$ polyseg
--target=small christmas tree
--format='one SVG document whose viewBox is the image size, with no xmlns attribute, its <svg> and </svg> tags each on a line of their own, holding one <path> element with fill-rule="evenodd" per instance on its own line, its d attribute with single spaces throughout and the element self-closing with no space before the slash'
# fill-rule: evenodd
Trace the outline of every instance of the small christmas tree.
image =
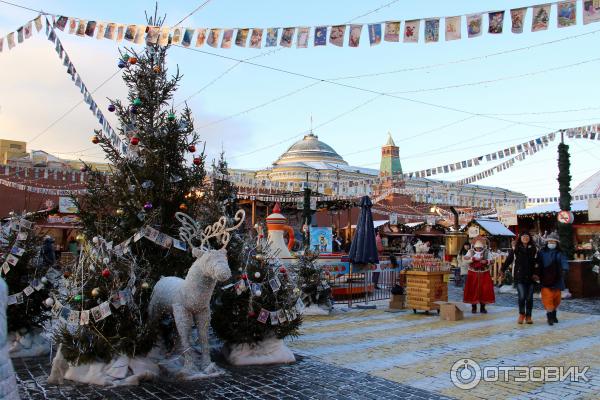
<svg viewBox="0 0 600 400">
<path fill-rule="evenodd" d="M 295 268 L 298 270 L 299 279 L 299 283 L 302 293 L 301 297 L 306 307 L 313 308 L 317 307 L 325 311 L 331 310 L 332 306 L 332 295 L 331 288 L 327 282 L 320 267 L 316 266 L 314 262 L 319 256 L 318 252 L 313 252 L 306 250 L 304 254 L 299 256 L 297 264 Z"/>
<path fill-rule="evenodd" d="M 212 327 L 219 338 L 226 342 L 230 362 L 240 365 L 257 363 L 288 362 L 293 361 L 293 355 L 280 341 L 285 337 L 298 335 L 298 329 L 301 324 L 301 313 L 304 307 L 297 284 L 297 276 L 294 271 L 282 265 L 269 251 L 265 238 L 260 238 L 256 244 L 249 240 L 245 241 L 240 250 L 242 263 L 240 269 L 234 272 L 231 282 L 216 291 L 212 317 Z M 280 358 L 272 359 L 261 355 L 261 344 L 274 340 L 280 342 Z M 253 351 L 257 354 L 249 355 Z"/>
</svg>

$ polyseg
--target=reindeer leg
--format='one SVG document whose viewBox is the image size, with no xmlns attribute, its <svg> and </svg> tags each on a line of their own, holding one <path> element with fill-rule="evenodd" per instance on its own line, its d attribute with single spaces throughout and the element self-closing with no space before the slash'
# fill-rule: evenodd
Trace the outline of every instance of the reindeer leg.
<svg viewBox="0 0 600 400">
<path fill-rule="evenodd" d="M 173 304 L 173 314 L 179 336 L 184 358 L 184 370 L 195 370 L 197 369 L 194 363 L 190 341 L 190 337 L 193 320 L 193 316 L 182 304 Z"/>
<path fill-rule="evenodd" d="M 209 308 L 195 313 L 195 320 L 198 331 L 200 342 L 202 354 L 201 368 L 203 369 L 207 367 L 211 363 L 209 342 L 208 337 L 208 331 L 210 320 L 210 313 Z"/>
</svg>

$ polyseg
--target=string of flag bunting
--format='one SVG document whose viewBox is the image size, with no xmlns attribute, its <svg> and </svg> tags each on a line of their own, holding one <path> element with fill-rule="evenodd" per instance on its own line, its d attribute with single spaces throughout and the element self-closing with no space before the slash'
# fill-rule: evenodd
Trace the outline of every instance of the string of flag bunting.
<svg viewBox="0 0 600 400">
<path fill-rule="evenodd" d="M 559 197 L 536 197 L 532 198 L 528 198 L 527 201 L 529 203 L 546 203 L 557 202 L 559 201 Z M 578 201 L 579 200 L 586 200 L 600 198 L 600 194 L 598 193 L 591 193 L 593 194 L 574 195 L 572 196 L 572 200 Z"/>
<path fill-rule="evenodd" d="M 363 24 L 334 24 L 310 26 L 254 28 L 243 27 L 228 28 L 148 26 L 143 24 L 121 23 L 92 20 L 66 16 L 53 15 L 54 26 L 61 30 L 77 36 L 113 40 L 120 42 L 124 40 L 137 44 L 149 43 L 163 45 L 171 44 L 186 47 L 201 47 L 205 44 L 214 48 L 230 49 L 233 45 L 258 49 L 264 47 L 286 47 L 307 48 L 311 42 L 314 47 L 330 45 L 341 47 L 360 47 L 362 32 L 367 31 L 369 46 L 379 45 L 382 41 L 394 43 L 434 43 L 442 40 L 449 41 L 480 37 L 485 33 L 493 35 L 502 34 L 509 30 L 514 34 L 522 34 L 527 28 L 532 32 L 546 31 L 550 26 L 553 7 L 557 29 L 578 25 L 578 12 L 581 4 L 583 25 L 600 21 L 600 3 L 596 0 L 571 0 L 553 2 L 507 10 L 483 11 L 469 14 L 404 20 L 397 19 Z M 31 22 L 16 30 L 17 40 L 20 44 L 30 32 Z M 7 48 L 12 49 L 15 45 L 15 31 L 6 36 Z M 0 38 L 0 51 L 3 50 L 1 45 L 5 38 Z M 530 23 L 526 18 L 530 14 Z"/>
</svg>

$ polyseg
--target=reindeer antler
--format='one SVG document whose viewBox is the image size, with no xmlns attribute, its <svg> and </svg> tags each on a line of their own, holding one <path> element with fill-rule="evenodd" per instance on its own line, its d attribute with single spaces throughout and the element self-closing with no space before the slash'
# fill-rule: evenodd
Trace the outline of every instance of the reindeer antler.
<svg viewBox="0 0 600 400">
<path fill-rule="evenodd" d="M 245 218 L 245 214 L 244 210 L 240 209 L 236 213 L 233 219 L 236 224 L 228 228 L 226 226 L 227 222 L 227 218 L 223 216 L 216 222 L 211 225 L 206 226 L 202 231 L 199 223 L 186 214 L 179 212 L 175 213 L 176 219 L 183 225 L 179 228 L 180 238 L 188 243 L 192 249 L 195 247 L 192 243 L 193 238 L 200 238 L 200 250 L 209 250 L 209 239 L 215 238 L 222 243 L 221 249 L 226 247 L 231 238 L 230 232 L 238 228 L 243 222 Z"/>
</svg>

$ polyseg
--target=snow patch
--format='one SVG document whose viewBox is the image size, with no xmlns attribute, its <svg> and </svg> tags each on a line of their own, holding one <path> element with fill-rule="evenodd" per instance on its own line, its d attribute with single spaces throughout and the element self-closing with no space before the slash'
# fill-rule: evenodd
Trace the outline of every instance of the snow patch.
<svg viewBox="0 0 600 400">
<path fill-rule="evenodd" d="M 41 329 L 37 329 L 23 333 L 15 332 L 8 332 L 8 339 L 9 353 L 11 358 L 35 357 L 48 355 L 50 352 L 50 342 Z"/>
<path fill-rule="evenodd" d="M 326 316 L 330 315 L 330 310 L 327 308 L 320 307 L 319 305 L 315 304 L 311 304 L 311 305 L 305 308 L 302 312 L 303 315 L 310 316 Z"/>
<path fill-rule="evenodd" d="M 244 343 L 240 344 L 226 344 L 223 348 L 223 352 L 226 359 L 230 364 L 237 366 L 257 365 L 278 364 L 292 363 L 296 361 L 295 357 L 291 350 L 284 344 L 283 340 L 274 338 L 268 338 L 259 342 L 251 344 Z"/>
<path fill-rule="evenodd" d="M 498 290 L 499 293 L 505 293 L 516 294 L 518 293 L 516 288 L 515 288 L 511 285 L 502 285 Z"/>
</svg>

